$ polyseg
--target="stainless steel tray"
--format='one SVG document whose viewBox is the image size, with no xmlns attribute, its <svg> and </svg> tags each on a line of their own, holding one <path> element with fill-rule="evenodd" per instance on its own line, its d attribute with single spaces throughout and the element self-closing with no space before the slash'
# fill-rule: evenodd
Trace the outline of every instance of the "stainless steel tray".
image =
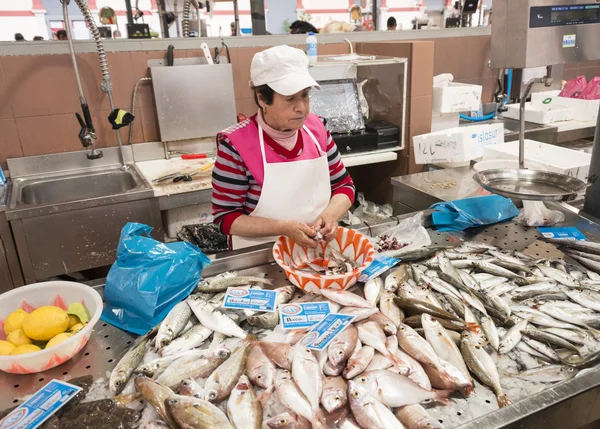
<svg viewBox="0 0 600 429">
<path fill-rule="evenodd" d="M 473 179 L 485 189 L 493 193 L 509 198 L 537 201 L 569 201 L 574 199 L 580 193 L 584 191 L 586 187 L 586 183 L 576 178 L 557 173 L 524 169 L 494 169 L 480 172 L 474 175 Z"/>
</svg>

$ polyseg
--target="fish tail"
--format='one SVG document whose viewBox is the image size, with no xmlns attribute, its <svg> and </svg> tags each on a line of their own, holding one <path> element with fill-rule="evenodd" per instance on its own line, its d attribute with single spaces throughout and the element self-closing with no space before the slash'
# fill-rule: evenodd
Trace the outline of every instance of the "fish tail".
<svg viewBox="0 0 600 429">
<path fill-rule="evenodd" d="M 512 402 L 505 393 L 497 396 L 497 402 L 499 407 L 502 408 L 512 404 Z"/>
<path fill-rule="evenodd" d="M 448 405 L 452 403 L 450 399 L 447 399 L 452 395 L 453 391 L 451 390 L 433 390 L 434 394 L 434 400 L 439 403 L 444 405 Z"/>
<path fill-rule="evenodd" d="M 269 399 L 274 390 L 274 385 L 272 385 L 257 397 L 257 400 L 261 403 L 262 407 L 264 407 Z"/>
<path fill-rule="evenodd" d="M 315 410 L 314 410 L 311 421 L 312 427 L 314 429 L 327 429 L 327 425 L 323 411 L 319 408 Z"/>
</svg>

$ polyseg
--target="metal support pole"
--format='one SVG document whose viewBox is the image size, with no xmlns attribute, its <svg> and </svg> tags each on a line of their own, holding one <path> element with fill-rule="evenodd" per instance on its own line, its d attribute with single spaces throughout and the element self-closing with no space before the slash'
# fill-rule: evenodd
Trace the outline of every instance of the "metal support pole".
<svg viewBox="0 0 600 429">
<path fill-rule="evenodd" d="M 157 0 L 157 5 L 159 12 L 160 19 L 162 32 L 164 38 L 168 38 L 170 37 L 169 32 L 169 26 L 166 9 L 165 4 L 165 0 Z"/>
<path fill-rule="evenodd" d="M 600 180 L 597 180 L 588 188 L 586 193 L 583 211 L 597 218 L 600 217 Z M 588 177 L 592 177 L 592 175 L 600 175 L 600 108 L 596 126 L 594 141 L 590 166 Z"/>
<path fill-rule="evenodd" d="M 126 11 L 128 24 L 132 24 L 134 23 L 133 19 L 133 15 L 131 3 L 131 0 L 125 0 Z"/>
<path fill-rule="evenodd" d="M 264 0 L 251 0 L 250 2 L 252 25 L 252 35 L 267 35 L 266 24 L 266 19 L 264 5 Z"/>
<path fill-rule="evenodd" d="M 239 23 L 239 11 L 238 2 L 237 0 L 233 0 L 234 12 L 234 19 L 236 31 L 236 36 L 241 36 L 241 31 Z"/>
<path fill-rule="evenodd" d="M 378 27 L 378 0 L 371 0 L 373 1 L 372 6 L 372 17 L 373 27 L 373 31 L 377 31 Z"/>
</svg>

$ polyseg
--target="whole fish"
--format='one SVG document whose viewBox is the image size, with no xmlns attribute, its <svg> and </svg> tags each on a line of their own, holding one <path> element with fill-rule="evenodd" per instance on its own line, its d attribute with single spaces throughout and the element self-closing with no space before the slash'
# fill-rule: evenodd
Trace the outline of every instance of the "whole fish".
<svg viewBox="0 0 600 429">
<path fill-rule="evenodd" d="M 466 292 L 462 290 L 459 291 L 459 292 L 462 298 L 463 302 L 466 302 L 468 305 L 484 314 L 488 314 L 485 308 L 483 303 L 471 292 Z"/>
<path fill-rule="evenodd" d="M 445 246 L 429 246 L 417 249 L 411 250 L 406 250 L 402 249 L 394 251 L 383 252 L 384 255 L 393 258 L 397 258 L 404 262 L 411 262 L 419 260 L 424 259 L 440 251 L 446 250 L 448 248 Z"/>
<path fill-rule="evenodd" d="M 273 362 L 280 368 L 291 371 L 292 365 L 293 353 L 293 349 L 291 345 L 286 343 L 269 342 L 261 341 L 257 344 L 259 344 L 268 358 Z"/>
<path fill-rule="evenodd" d="M 423 368 L 430 381 L 432 386 L 437 389 L 447 390 L 452 392 L 459 391 L 465 396 L 470 396 L 474 390 L 472 378 L 464 373 L 459 369 L 442 359 L 440 359 L 440 365 L 439 369 L 435 367 L 424 365 Z M 442 373 L 439 371 L 445 371 Z"/>
<path fill-rule="evenodd" d="M 512 279 L 518 279 L 523 277 L 509 270 L 494 264 L 485 261 L 483 262 L 475 262 L 473 265 L 478 269 L 484 272 L 491 274 L 495 276 L 504 277 Z"/>
<path fill-rule="evenodd" d="M 227 415 L 230 421 L 236 429 L 261 429 L 263 419 L 262 412 L 262 408 L 250 383 L 249 378 L 242 374 L 230 395 L 227 404 Z"/>
<path fill-rule="evenodd" d="M 392 320 L 391 320 L 386 316 L 382 313 L 378 311 L 373 315 L 368 318 L 367 321 L 371 321 L 379 325 L 386 335 L 395 335 L 397 331 L 397 327 Z"/>
<path fill-rule="evenodd" d="M 481 287 L 479 283 L 475 280 L 475 278 L 468 273 L 462 270 L 458 270 L 459 275 L 464 285 L 469 289 L 473 291 L 481 291 Z"/>
<path fill-rule="evenodd" d="M 398 407 L 425 402 L 434 401 L 444 404 L 448 402 L 447 398 L 451 395 L 452 391 L 436 390 L 426 390 L 419 386 L 407 377 L 385 370 L 378 370 L 365 372 L 349 382 L 349 385 L 360 386 L 375 399 L 385 405 L 393 408 Z"/>
<path fill-rule="evenodd" d="M 159 326 L 155 341 L 156 348 L 159 349 L 169 344 L 174 338 L 178 336 L 188 322 L 192 315 L 192 311 L 187 303 L 184 301 L 176 304 L 168 314 Z"/>
<path fill-rule="evenodd" d="M 141 338 L 138 343 L 131 348 L 119 361 L 111 373 L 109 381 L 109 387 L 112 394 L 116 396 L 123 391 L 127 383 L 134 371 L 141 363 L 145 355 L 147 346 L 150 340 L 150 336 L 148 334 Z"/>
<path fill-rule="evenodd" d="M 161 348 L 160 351 L 160 355 L 164 357 L 172 356 L 180 352 L 193 349 L 203 344 L 209 337 L 214 332 L 210 329 L 205 327 L 201 324 L 197 324 L 186 332 L 173 340 L 168 345 Z"/>
<path fill-rule="evenodd" d="M 238 324 L 225 314 L 217 310 L 214 310 L 211 306 L 204 302 L 190 297 L 186 301 L 202 325 L 216 332 L 219 332 L 227 336 L 231 336 L 245 339 L 247 335 L 247 332 L 237 325 Z"/>
<path fill-rule="evenodd" d="M 524 319 L 519 322 L 510 328 L 502 338 L 499 345 L 498 350 L 499 354 L 505 354 L 509 352 L 521 341 L 522 335 L 521 331 L 525 330 L 528 324 L 528 320 Z"/>
<path fill-rule="evenodd" d="M 556 239 L 544 238 L 544 240 L 550 243 L 559 245 L 563 247 L 571 248 L 577 250 L 587 253 L 591 253 L 593 254 L 600 255 L 600 244 L 592 241 L 586 241 L 563 239 Z"/>
<path fill-rule="evenodd" d="M 590 260 L 598 262 L 600 262 L 600 255 L 592 254 L 570 249 L 569 250 L 565 250 L 564 254 L 565 253 L 571 257 L 576 256 L 584 258 Z"/>
<path fill-rule="evenodd" d="M 503 392 L 499 376 L 496 365 L 492 359 L 482 347 L 471 339 L 471 335 L 468 331 L 464 331 L 461 341 L 460 349 L 464 359 L 468 367 L 477 377 L 482 383 L 492 388 L 496 396 L 499 407 L 502 408 L 512 403 Z"/>
<path fill-rule="evenodd" d="M 470 290 L 464 283 L 460 274 L 456 268 L 444 254 L 440 253 L 437 257 L 438 257 L 438 261 L 441 272 L 439 274 L 441 279 L 449 283 L 453 286 L 459 290 L 468 291 Z"/>
<path fill-rule="evenodd" d="M 533 274 L 532 270 L 530 268 L 523 264 L 516 264 L 512 262 L 504 260 L 496 259 L 494 262 L 494 264 L 500 267 L 505 268 L 514 272 L 519 272 L 527 274 Z"/>
<path fill-rule="evenodd" d="M 540 269 L 545 276 L 550 278 L 563 285 L 570 287 L 578 287 L 578 283 L 569 275 L 560 270 L 542 265 L 536 266 Z"/>
<path fill-rule="evenodd" d="M 234 277 L 226 277 L 216 278 L 211 281 L 205 282 L 200 282 L 197 287 L 196 291 L 211 293 L 214 293 L 226 291 L 229 287 L 233 287 L 257 285 L 272 285 L 272 281 L 261 277 L 245 276 L 238 276 Z"/>
<path fill-rule="evenodd" d="M 345 380 L 341 377 L 325 377 L 323 384 L 323 392 L 320 400 L 323 407 L 328 413 L 332 413 L 337 410 L 346 406 L 348 400 L 347 396 L 348 386 Z"/>
<path fill-rule="evenodd" d="M 376 351 L 371 361 L 365 370 L 366 371 L 371 371 L 381 369 L 386 369 L 390 368 L 395 364 L 392 360 L 387 357 Z"/>
<path fill-rule="evenodd" d="M 525 262 L 517 257 L 511 256 L 499 251 L 489 250 L 488 252 L 491 256 L 495 257 L 497 261 L 505 262 L 521 267 L 521 271 L 525 271 L 529 272 L 529 268 Z"/>
<path fill-rule="evenodd" d="M 518 286 L 512 282 L 507 282 L 494 287 L 488 290 L 488 293 L 493 295 L 500 296 L 509 293 L 518 288 Z"/>
<path fill-rule="evenodd" d="M 331 342 L 328 347 L 328 358 L 332 365 L 337 367 L 344 364 L 350 357 L 356 347 L 358 340 L 358 330 L 352 323 L 337 336 Z"/>
<path fill-rule="evenodd" d="M 404 425 L 406 429 L 445 429 L 440 422 L 436 419 L 430 416 L 424 408 L 421 405 L 415 404 L 413 405 L 408 405 L 395 410 L 395 415 L 400 422 Z"/>
<path fill-rule="evenodd" d="M 207 401 L 196 398 L 177 395 L 165 401 L 166 407 L 175 422 L 183 429 L 212 429 L 216 428 L 223 429 L 235 429 L 230 423 L 226 415 L 219 408 Z"/>
<path fill-rule="evenodd" d="M 568 312 L 563 310 L 555 305 L 550 304 L 546 303 L 539 307 L 539 311 L 547 315 L 570 324 L 583 327 L 589 329 L 589 326 L 578 317 Z"/>
<path fill-rule="evenodd" d="M 294 347 L 293 351 L 294 355 L 292 363 L 292 377 L 298 387 L 307 399 L 312 409 L 312 420 L 318 415 L 320 399 L 323 391 L 323 383 L 320 365 L 312 352 L 299 342 Z M 355 330 L 353 335 L 347 336 L 346 342 L 351 341 L 350 337 L 354 337 L 354 343 L 349 350 L 338 343 L 336 350 L 341 351 L 349 355 L 354 349 L 358 334 Z M 345 333 L 354 326 L 350 324 L 338 337 Z M 340 367 L 346 360 L 339 360 Z M 330 363 L 333 355 L 329 353 L 329 357 Z M 336 354 L 335 358 L 341 357 Z"/>
<path fill-rule="evenodd" d="M 359 351 L 351 356 L 346 365 L 343 371 L 343 377 L 347 379 L 351 379 L 365 371 L 371 362 L 375 354 L 375 349 L 370 346 L 363 346 Z"/>
<path fill-rule="evenodd" d="M 561 360 L 557 354 L 552 348 L 541 342 L 528 337 L 524 337 L 523 340 L 526 344 L 549 359 L 554 362 L 558 362 Z"/>
<path fill-rule="evenodd" d="M 497 247 L 486 243 L 475 241 L 467 241 L 462 244 L 458 247 L 453 248 L 454 252 L 465 253 L 484 253 L 490 250 L 497 250 Z"/>
<path fill-rule="evenodd" d="M 384 284 L 384 290 L 388 292 L 395 293 L 398 289 L 399 285 L 407 281 L 409 277 L 408 268 L 407 264 L 403 264 L 398 267 L 394 269 L 386 278 Z"/>
<path fill-rule="evenodd" d="M 336 313 L 349 315 L 354 317 L 353 323 L 355 323 L 368 319 L 379 311 L 378 308 L 372 308 L 350 307 L 344 307 L 337 311 Z"/>
<path fill-rule="evenodd" d="M 505 301 L 501 297 L 494 295 L 482 293 L 476 293 L 477 297 L 481 299 L 487 306 L 497 311 L 502 319 L 508 319 L 512 313 L 511 309 Z M 490 311 L 490 309 L 486 307 L 486 311 L 491 315 L 493 315 Z"/>
<path fill-rule="evenodd" d="M 441 324 L 429 315 L 423 313 L 422 318 L 422 322 L 425 333 L 425 337 L 427 341 L 431 346 L 439 358 L 443 359 L 464 373 L 468 380 L 470 378 L 469 371 L 462 357 L 460 350 L 449 336 Z M 471 381 L 472 389 L 474 389 L 474 385 Z"/>
<path fill-rule="evenodd" d="M 173 362 L 155 381 L 169 387 L 173 387 L 180 384 L 181 380 L 191 378 L 207 378 L 215 369 L 229 358 L 231 353 L 230 350 L 224 347 L 218 347 L 220 348 L 203 350 L 201 354 L 181 357 Z"/>
<path fill-rule="evenodd" d="M 380 311 L 386 316 L 397 326 L 403 322 L 404 318 L 404 313 L 397 307 L 395 303 L 395 299 L 396 295 L 393 293 L 388 291 L 384 291 L 381 296 L 379 304 Z"/>
<path fill-rule="evenodd" d="M 379 277 L 375 277 L 375 278 L 368 280 L 365 284 L 364 288 L 365 298 L 371 306 L 376 307 L 379 301 L 383 288 L 384 284 L 383 280 Z"/>
<path fill-rule="evenodd" d="M 515 350 L 517 350 L 527 354 L 543 362 L 552 363 L 553 361 L 554 360 L 550 359 L 545 355 L 539 352 L 533 348 L 529 346 L 526 341 L 522 341 L 517 345 Z M 557 361 L 554 362 L 558 362 L 558 359 Z"/>
<path fill-rule="evenodd" d="M 268 420 L 266 424 L 271 429 L 311 429 L 311 425 L 309 421 L 303 417 L 291 411 L 288 411 L 281 414 L 275 416 Z"/>
<path fill-rule="evenodd" d="M 247 359 L 250 347 L 253 341 L 245 340 L 231 355 L 228 359 L 212 372 L 205 382 L 205 394 L 204 398 L 208 401 L 218 403 L 225 399 L 230 394 L 241 375 L 245 372 Z"/>
<path fill-rule="evenodd" d="M 399 360 L 393 364 L 393 368 L 397 374 L 408 376 L 407 377 L 425 390 L 431 390 L 432 388 L 431 383 L 422 365 L 414 358 L 399 348 L 395 353 Z M 406 367 L 408 370 L 408 374 L 401 370 Z"/>
<path fill-rule="evenodd" d="M 398 329 L 398 342 L 400 347 L 408 354 L 421 363 L 435 367 L 442 372 L 440 362 L 438 356 L 430 344 L 422 337 L 416 333 L 413 329 L 406 325 L 400 325 Z"/>
<path fill-rule="evenodd" d="M 165 401 L 176 395 L 171 389 L 160 384 L 149 378 L 142 376 L 140 376 L 135 379 L 135 384 L 137 391 L 141 393 L 144 399 L 153 406 L 156 411 L 165 422 L 169 424 L 170 427 L 176 427 L 175 422 L 167 411 Z"/>
<path fill-rule="evenodd" d="M 320 289 L 321 294 L 326 298 L 339 304 L 343 306 L 357 307 L 372 308 L 372 306 L 369 302 L 357 295 L 351 292 L 339 290 L 325 289 Z"/>
<path fill-rule="evenodd" d="M 579 349 L 568 341 L 560 337 L 549 332 L 544 331 L 530 327 L 530 328 L 522 330 L 522 334 L 541 342 L 546 342 L 546 343 L 555 345 L 555 346 L 571 350 L 579 353 Z"/>
<path fill-rule="evenodd" d="M 453 296 L 461 300 L 458 290 L 454 286 L 439 278 L 433 277 L 423 274 L 422 278 L 424 283 L 432 289 L 436 291 L 444 294 Z"/>
<path fill-rule="evenodd" d="M 436 317 L 445 319 L 452 320 L 459 322 L 465 322 L 459 318 L 455 316 L 451 313 L 441 308 L 434 306 L 427 302 L 419 300 L 406 299 L 397 297 L 395 300 L 396 304 L 401 308 L 409 312 L 419 313 L 418 314 L 426 313 Z"/>
<path fill-rule="evenodd" d="M 579 345 L 584 345 L 588 344 L 592 341 L 592 337 L 587 333 L 583 331 L 579 331 L 575 330 L 560 328 L 543 328 L 542 331 L 547 332 L 551 334 L 559 337 L 572 343 Z"/>
<path fill-rule="evenodd" d="M 332 377 L 338 376 L 342 373 L 344 369 L 344 365 L 335 366 L 327 359 L 325 363 L 322 368 L 323 373 L 327 376 L 334 376 Z"/>
<path fill-rule="evenodd" d="M 578 329 L 575 325 L 558 320 L 546 314 L 528 307 L 514 307 L 513 308 L 517 315 L 524 318 L 528 318 L 531 323 L 539 326 L 561 328 L 567 328 Z"/>
<path fill-rule="evenodd" d="M 500 277 L 492 276 L 492 277 L 485 280 L 481 281 L 480 285 L 482 290 L 489 290 L 505 283 L 509 280 L 505 277 Z"/>
<path fill-rule="evenodd" d="M 148 377 L 158 376 L 174 361 L 182 357 L 186 356 L 190 356 L 202 354 L 204 350 L 188 350 L 164 357 L 160 357 L 152 360 L 137 367 L 134 371 L 135 374 L 142 374 Z"/>
<path fill-rule="evenodd" d="M 577 374 L 578 370 L 570 366 L 558 365 L 551 365 L 529 370 L 515 374 L 514 377 L 516 377 L 531 381 L 546 383 L 553 383 L 565 380 L 573 377 Z"/>
<path fill-rule="evenodd" d="M 251 345 L 246 364 L 246 372 L 252 384 L 266 390 L 271 387 L 273 383 L 275 372 L 275 366 L 271 360 L 266 356 L 260 344 L 256 343 Z"/>
<path fill-rule="evenodd" d="M 200 384 L 195 380 L 190 378 L 188 379 L 182 380 L 179 386 L 179 394 L 185 396 L 193 396 L 197 398 L 202 398 L 203 396 L 204 390 Z"/>
<path fill-rule="evenodd" d="M 307 419 L 312 423 L 313 427 L 324 428 L 324 416 L 319 412 L 313 416 L 313 409 L 309 402 L 293 380 L 289 371 L 281 370 L 276 372 L 275 381 L 275 390 L 281 403 L 291 410 L 295 413 Z"/>
<path fill-rule="evenodd" d="M 362 428 L 383 429 L 404 429 L 404 427 L 394 415 L 389 408 L 377 401 L 371 393 L 367 391 L 363 385 L 350 380 L 348 392 L 350 407 L 355 418 Z"/>
<path fill-rule="evenodd" d="M 480 324 L 483 331 L 487 339 L 494 350 L 498 351 L 500 344 L 499 334 L 498 333 L 495 325 L 492 319 L 488 316 L 483 316 L 480 320 Z"/>
<path fill-rule="evenodd" d="M 280 314 L 278 308 L 273 312 L 268 312 L 262 313 L 255 315 L 250 316 L 247 320 L 250 325 L 256 328 L 267 329 L 272 329 L 278 325 L 280 321 Z"/>
<path fill-rule="evenodd" d="M 384 333 L 380 326 L 371 321 L 367 321 L 358 325 L 358 336 L 363 345 L 367 345 L 372 347 L 390 360 L 394 361 L 395 357 L 388 351 L 386 344 L 386 338 Z"/>
<path fill-rule="evenodd" d="M 461 332 L 468 327 L 469 323 L 470 322 L 464 323 L 444 319 L 432 317 L 436 320 L 446 329 L 457 331 Z M 422 315 L 427 314 L 426 312 L 421 315 L 417 315 L 406 318 L 403 323 L 413 328 L 422 328 Z M 468 310 L 471 314 L 470 310 Z"/>
</svg>

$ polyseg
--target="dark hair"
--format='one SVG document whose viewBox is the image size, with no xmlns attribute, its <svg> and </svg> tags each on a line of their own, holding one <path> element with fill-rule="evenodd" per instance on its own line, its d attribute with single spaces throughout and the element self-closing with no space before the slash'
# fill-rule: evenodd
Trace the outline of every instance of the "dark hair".
<svg viewBox="0 0 600 429">
<path fill-rule="evenodd" d="M 14 37 L 15 39 L 15 41 L 25 41 L 25 40 L 24 36 L 20 33 L 15 33 Z"/>
<path fill-rule="evenodd" d="M 62 36 L 67 37 L 67 33 L 66 30 L 62 29 L 64 30 L 58 30 L 56 33 L 57 38 L 61 38 L 59 37 Z"/>
<path fill-rule="evenodd" d="M 42 36 L 34 36 L 33 40 L 36 41 L 42 41 L 44 40 Z"/>
<path fill-rule="evenodd" d="M 387 21 L 387 26 L 390 27 L 396 25 L 397 25 L 397 21 L 396 21 L 395 17 L 391 16 L 393 17 L 389 17 Z"/>
<path fill-rule="evenodd" d="M 290 34 L 306 34 L 312 32 L 316 34 L 319 33 L 318 29 L 308 22 L 300 20 L 298 20 L 293 22 L 290 26 Z"/>
<path fill-rule="evenodd" d="M 259 96 L 267 105 L 271 105 L 273 102 L 275 92 L 272 88 L 265 84 L 266 85 L 261 85 L 256 87 L 254 86 L 251 87 L 254 93 L 254 99 L 258 107 L 262 109 L 259 103 Z"/>
</svg>

